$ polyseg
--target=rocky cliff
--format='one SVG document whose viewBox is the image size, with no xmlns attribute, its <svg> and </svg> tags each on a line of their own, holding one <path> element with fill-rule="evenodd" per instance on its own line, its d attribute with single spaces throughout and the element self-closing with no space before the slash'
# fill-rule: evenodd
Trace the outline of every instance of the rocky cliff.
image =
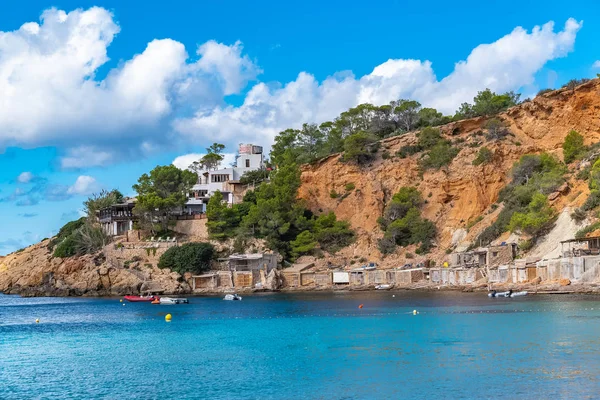
<svg viewBox="0 0 600 400">
<path fill-rule="evenodd" d="M 139 255 L 127 255 L 132 261 L 126 264 L 123 258 L 111 253 L 108 249 L 99 254 L 61 259 L 53 257 L 48 249 L 48 240 L 40 243 L 0 259 L 0 291 L 7 293 L 35 296 L 43 295 L 56 296 L 82 295 L 91 296 L 114 296 L 130 294 L 138 294 L 142 291 L 156 288 L 169 293 L 180 293 L 190 291 L 189 285 L 176 273 L 159 269 L 146 258 L 141 250 Z"/>
<path fill-rule="evenodd" d="M 442 261 L 447 251 L 468 246 L 484 228 L 491 224 L 501 210 L 495 204 L 500 190 L 509 182 L 511 167 L 523 154 L 547 151 L 562 159 L 562 143 L 570 130 L 576 130 L 585 137 L 586 144 L 596 143 L 600 138 L 600 81 L 596 79 L 578 87 L 574 90 L 564 89 L 544 94 L 511 109 L 498 116 L 507 123 L 512 134 L 501 140 L 487 142 L 481 133 L 487 118 L 468 119 L 442 126 L 441 130 L 447 139 L 459 144 L 460 152 L 450 165 L 439 170 L 420 173 L 418 166 L 418 155 L 402 159 L 393 155 L 404 145 L 415 144 L 417 140 L 415 132 L 382 141 L 377 160 L 364 168 L 342 162 L 339 155 L 333 155 L 315 164 L 303 167 L 300 195 L 314 212 L 334 211 L 339 218 L 348 220 L 359 235 L 356 243 L 339 253 L 341 258 L 368 258 L 390 266 L 404 263 L 406 252 L 414 252 L 413 248 L 399 249 L 396 254 L 383 259 L 377 248 L 377 240 L 383 236 L 376 219 L 382 215 L 386 202 L 403 186 L 417 186 L 426 201 L 424 216 L 435 222 L 439 232 L 436 249 L 427 257 Z M 571 177 L 567 188 L 551 197 L 553 206 L 559 212 L 573 205 L 580 205 L 589 193 L 587 186 Z M 480 147 L 485 145 L 494 153 L 493 162 L 475 167 L 472 163 Z M 355 189 L 345 190 L 350 182 Z M 332 199 L 332 191 L 341 195 Z"/>
</svg>

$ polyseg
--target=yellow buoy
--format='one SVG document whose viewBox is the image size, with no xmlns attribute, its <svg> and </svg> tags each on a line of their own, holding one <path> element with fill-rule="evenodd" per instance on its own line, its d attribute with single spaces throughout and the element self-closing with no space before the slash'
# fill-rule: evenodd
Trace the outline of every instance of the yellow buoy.
<svg viewBox="0 0 600 400">
<path fill-rule="evenodd" d="M 417 315 L 418 311 L 417 313 L 417 310 L 413 310 L 413 315 Z"/>
<path fill-rule="evenodd" d="M 35 322 L 38 323 L 39 323 L 39 319 L 36 319 Z"/>
<path fill-rule="evenodd" d="M 165 321 L 167 322 L 171 322 L 172 316 L 171 314 L 167 314 L 165 317 Z"/>
<path fill-rule="evenodd" d="M 120 299 L 120 302 L 123 303 L 123 299 Z"/>
</svg>

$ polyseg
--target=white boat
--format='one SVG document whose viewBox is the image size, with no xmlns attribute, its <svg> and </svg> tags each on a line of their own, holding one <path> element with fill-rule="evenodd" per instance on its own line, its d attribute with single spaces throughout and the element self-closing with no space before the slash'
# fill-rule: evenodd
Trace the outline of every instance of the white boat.
<svg viewBox="0 0 600 400">
<path fill-rule="evenodd" d="M 390 289 L 391 287 L 391 285 L 389 284 L 379 284 L 381 285 L 377 285 L 376 284 L 375 289 L 382 290 Z"/>
<path fill-rule="evenodd" d="M 237 301 L 241 301 L 242 299 L 242 297 L 236 294 L 227 294 L 224 298 L 223 300 Z"/>
<path fill-rule="evenodd" d="M 526 291 L 521 291 L 519 292 L 515 292 L 511 293 L 509 297 L 518 297 L 527 295 L 529 293 Z"/>
<path fill-rule="evenodd" d="M 514 292 L 510 291 L 502 292 L 497 292 L 493 291 L 493 292 L 488 293 L 488 297 L 508 297 L 512 298 L 513 297 L 518 297 L 527 295 L 528 292 L 526 291 Z"/>
<path fill-rule="evenodd" d="M 188 304 L 189 302 L 187 298 L 183 298 L 165 297 L 161 297 L 160 300 L 160 304 Z"/>
</svg>

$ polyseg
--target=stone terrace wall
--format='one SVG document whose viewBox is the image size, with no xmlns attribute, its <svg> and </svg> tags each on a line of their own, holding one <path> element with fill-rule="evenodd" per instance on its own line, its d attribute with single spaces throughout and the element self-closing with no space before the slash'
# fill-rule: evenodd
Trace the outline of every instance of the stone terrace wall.
<svg viewBox="0 0 600 400">
<path fill-rule="evenodd" d="M 205 219 L 196 219 L 194 220 L 178 220 L 172 230 L 178 233 L 186 235 L 199 240 L 209 240 L 208 233 L 206 224 L 207 220 Z"/>
</svg>

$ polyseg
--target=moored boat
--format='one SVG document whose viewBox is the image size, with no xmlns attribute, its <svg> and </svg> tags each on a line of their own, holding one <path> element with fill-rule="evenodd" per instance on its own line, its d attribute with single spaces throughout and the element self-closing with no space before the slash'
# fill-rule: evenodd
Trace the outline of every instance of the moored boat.
<svg viewBox="0 0 600 400">
<path fill-rule="evenodd" d="M 123 297 L 125 298 L 124 299 L 130 302 L 150 302 L 161 299 L 157 296 L 151 295 L 145 296 L 127 295 Z"/>
<path fill-rule="evenodd" d="M 380 284 L 375 286 L 375 289 L 379 290 L 383 290 L 390 289 L 391 287 L 391 285 L 389 284 Z"/>
<path fill-rule="evenodd" d="M 489 293 L 488 292 L 488 297 L 509 297 L 509 298 L 525 296 L 529 293 L 526 291 L 513 292 L 511 289 L 510 291 L 500 292 L 493 291 Z"/>
<path fill-rule="evenodd" d="M 161 305 L 162 304 L 188 304 L 189 302 L 187 298 L 183 298 L 165 297 L 161 297 L 159 301 Z"/>
<path fill-rule="evenodd" d="M 224 298 L 223 300 L 237 301 L 241 301 L 242 299 L 242 297 L 236 294 L 227 294 Z"/>
</svg>

